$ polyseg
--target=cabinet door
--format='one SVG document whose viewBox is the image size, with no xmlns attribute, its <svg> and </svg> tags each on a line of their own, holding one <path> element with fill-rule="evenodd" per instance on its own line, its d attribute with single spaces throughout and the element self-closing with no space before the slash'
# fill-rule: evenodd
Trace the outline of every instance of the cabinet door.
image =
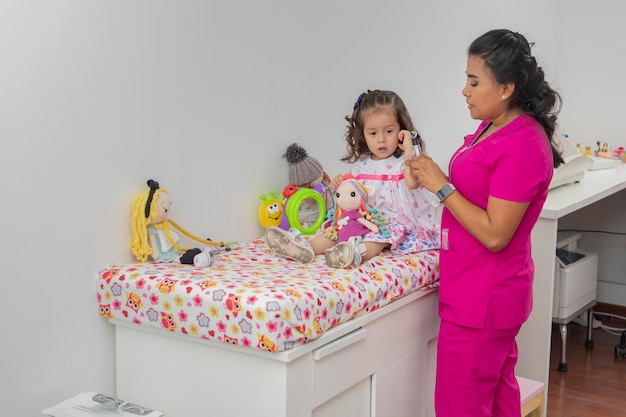
<svg viewBox="0 0 626 417">
<path fill-rule="evenodd" d="M 425 417 L 431 407 L 428 401 L 432 402 L 432 385 L 428 370 L 428 361 L 429 357 L 428 344 L 424 344 L 415 349 L 374 374 L 372 378 L 372 398 L 375 417 Z"/>
<path fill-rule="evenodd" d="M 371 402 L 370 395 L 370 376 L 361 381 L 322 404 L 313 410 L 312 417 L 336 417 L 340 416 L 361 417 L 370 417 L 370 406 Z"/>
</svg>

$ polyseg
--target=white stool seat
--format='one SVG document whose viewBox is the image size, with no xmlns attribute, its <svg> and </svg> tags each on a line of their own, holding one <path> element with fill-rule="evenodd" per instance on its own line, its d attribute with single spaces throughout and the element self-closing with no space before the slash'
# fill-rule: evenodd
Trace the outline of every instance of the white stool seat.
<svg viewBox="0 0 626 417">
<path fill-rule="evenodd" d="M 521 417 L 542 417 L 543 401 L 544 387 L 544 383 L 538 381 L 532 380 L 517 376 L 517 378 L 520 389 L 522 410 Z"/>
</svg>

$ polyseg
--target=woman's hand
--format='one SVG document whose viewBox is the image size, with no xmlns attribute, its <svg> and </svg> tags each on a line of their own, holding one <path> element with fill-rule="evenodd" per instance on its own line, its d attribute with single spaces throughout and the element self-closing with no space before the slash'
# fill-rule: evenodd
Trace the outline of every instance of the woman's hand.
<svg viewBox="0 0 626 417">
<path fill-rule="evenodd" d="M 445 206 L 466 230 L 492 252 L 497 252 L 503 249 L 508 244 L 516 230 L 529 204 L 525 202 L 515 202 L 500 199 L 490 196 L 488 200 L 486 210 L 470 202 L 460 192 L 456 191 L 444 201 Z M 405 161 L 405 165 L 409 170 L 409 175 L 429 191 L 435 193 L 449 182 L 448 178 L 431 158 L 427 156 L 408 156 Z"/>
<path fill-rule="evenodd" d="M 448 178 L 436 163 L 429 156 L 418 156 L 408 155 L 405 160 L 405 166 L 409 168 L 410 176 L 430 192 L 435 193 L 448 183 Z"/>
</svg>

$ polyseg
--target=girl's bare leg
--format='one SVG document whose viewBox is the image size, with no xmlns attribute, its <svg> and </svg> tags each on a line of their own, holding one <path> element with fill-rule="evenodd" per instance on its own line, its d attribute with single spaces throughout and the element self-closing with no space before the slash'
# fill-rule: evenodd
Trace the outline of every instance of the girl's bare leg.
<svg viewBox="0 0 626 417">
<path fill-rule="evenodd" d="M 390 243 L 364 241 L 364 243 L 367 249 L 366 253 L 362 255 L 363 261 L 366 261 L 378 255 L 385 249 L 390 247 Z"/>
<path fill-rule="evenodd" d="M 327 238 L 322 234 L 318 234 L 310 239 L 308 241 L 314 251 L 315 255 L 324 254 L 325 250 L 334 246 L 336 242 L 332 240 Z"/>
</svg>

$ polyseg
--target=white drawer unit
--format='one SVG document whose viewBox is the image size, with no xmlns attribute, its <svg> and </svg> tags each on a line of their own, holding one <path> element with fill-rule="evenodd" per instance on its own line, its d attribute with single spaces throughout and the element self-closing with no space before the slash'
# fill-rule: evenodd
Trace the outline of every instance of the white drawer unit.
<svg viewBox="0 0 626 417">
<path fill-rule="evenodd" d="M 437 311 L 438 291 L 433 289 L 414 292 L 382 308 L 339 325 L 312 342 L 275 354 L 183 336 L 169 332 L 112 320 L 116 327 L 116 349 L 117 395 L 121 398 L 132 398 L 139 403 L 149 404 L 169 416 L 201 417 L 210 415 L 235 417 L 252 416 L 295 417 L 365 416 L 388 417 L 434 417 L 433 402 L 437 339 L 439 320 Z"/>
</svg>

